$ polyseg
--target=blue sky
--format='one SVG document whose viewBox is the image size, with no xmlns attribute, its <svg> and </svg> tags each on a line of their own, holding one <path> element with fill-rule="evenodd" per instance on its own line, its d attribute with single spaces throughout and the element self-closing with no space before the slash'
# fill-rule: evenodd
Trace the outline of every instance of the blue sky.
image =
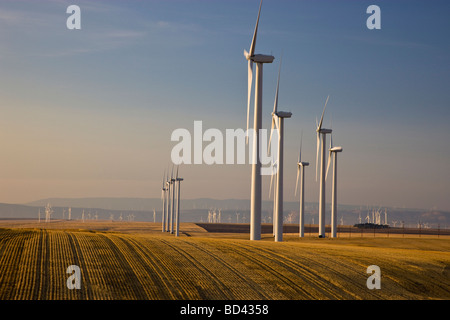
<svg viewBox="0 0 450 320">
<path fill-rule="evenodd" d="M 8 1 L 0 0 L 0 146 L 0 202 L 18 203 L 49 197 L 119 196 L 140 197 L 159 197 L 162 175 L 170 159 L 170 152 L 175 143 L 170 141 L 171 132 L 180 127 L 193 131 L 194 120 L 203 120 L 203 128 L 246 128 L 247 64 L 242 51 L 249 48 L 259 4 L 258 0 L 232 1 L 219 0 L 149 1 Z M 333 141 L 345 149 L 339 156 L 339 202 L 345 204 L 417 207 L 450 210 L 449 140 L 450 136 L 450 58 L 448 1 L 279 1 L 264 0 L 255 52 L 273 54 L 276 58 L 273 64 L 264 67 L 263 126 L 269 129 L 278 69 L 279 57 L 283 54 L 279 103 L 280 109 L 294 113 L 286 122 L 285 155 L 285 201 L 294 200 L 297 155 L 300 133 L 303 129 L 303 158 L 313 164 L 307 170 L 306 201 L 318 200 L 318 185 L 315 181 L 315 118 L 320 116 L 326 97 L 330 96 L 324 123 L 329 126 L 332 116 Z M 250 165 L 186 165 L 182 167 L 185 197 L 246 198 L 250 196 Z M 68 30 L 66 9 L 71 3 L 81 7 L 81 30 Z M 368 30 L 366 7 L 376 3 L 381 9 L 381 30 Z M 268 196 L 268 180 L 264 177 L 263 198 Z"/>
</svg>

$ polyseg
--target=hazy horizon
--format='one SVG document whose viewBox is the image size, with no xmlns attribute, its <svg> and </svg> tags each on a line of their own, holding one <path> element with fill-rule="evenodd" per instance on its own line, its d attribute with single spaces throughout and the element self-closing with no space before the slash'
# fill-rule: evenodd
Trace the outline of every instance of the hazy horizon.
<svg viewBox="0 0 450 320">
<path fill-rule="evenodd" d="M 203 121 L 203 129 L 246 129 L 247 63 L 242 53 L 249 48 L 260 1 L 191 0 L 187 1 L 76 1 L 81 10 L 81 30 L 68 30 L 66 8 L 73 2 L 64 0 L 30 1 L 0 1 L 0 94 L 0 203 L 25 203 L 47 198 L 116 197 L 156 198 L 160 196 L 163 175 L 169 164 L 171 150 L 177 143 L 171 141 L 171 132 L 182 127 L 193 133 L 194 121 Z M 303 130 L 302 159 L 311 163 L 306 171 L 305 202 L 318 202 L 319 184 L 315 182 L 316 134 L 315 119 L 320 117 L 326 98 L 330 94 L 324 125 L 333 127 L 333 144 L 343 146 L 343 153 L 339 154 L 338 197 L 339 204 L 418 208 L 450 211 L 450 172 L 449 168 L 450 110 L 450 21 L 445 17 L 450 8 L 449 1 L 376 1 L 381 10 L 381 30 L 368 30 L 366 25 L 368 1 L 311 1 L 263 0 L 256 52 L 275 55 L 275 62 L 264 66 L 263 126 L 269 129 L 280 56 L 283 55 L 278 110 L 293 112 L 292 118 L 285 121 L 284 201 L 297 201 L 294 195 L 300 134 Z M 182 198 L 250 199 L 251 165 L 203 165 L 181 165 Z M 263 178 L 263 200 L 269 200 L 270 176 Z M 331 200 L 331 177 L 327 181 L 327 203 Z"/>
</svg>

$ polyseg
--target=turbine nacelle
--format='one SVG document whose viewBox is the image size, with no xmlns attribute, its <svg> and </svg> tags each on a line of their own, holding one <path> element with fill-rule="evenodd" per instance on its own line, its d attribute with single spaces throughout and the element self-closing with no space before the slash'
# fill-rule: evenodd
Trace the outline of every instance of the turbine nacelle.
<svg viewBox="0 0 450 320">
<path fill-rule="evenodd" d="M 292 115 L 292 113 L 290 112 L 279 111 L 277 112 L 272 113 L 273 117 L 274 115 L 280 118 L 290 118 Z"/>
<path fill-rule="evenodd" d="M 299 167 L 304 166 L 304 167 L 309 166 L 309 162 L 298 162 L 297 164 Z"/>
<path fill-rule="evenodd" d="M 319 128 L 321 129 L 317 129 L 316 132 L 323 134 L 330 134 L 332 133 L 332 129 L 331 129 Z"/>
<path fill-rule="evenodd" d="M 250 60 L 256 63 L 271 63 L 274 61 L 275 57 L 271 55 L 257 54 L 254 55 L 250 57 L 247 57 L 247 60 Z"/>
<path fill-rule="evenodd" d="M 339 146 L 335 147 L 333 147 L 328 150 L 331 152 L 342 152 L 343 150 L 343 148 Z"/>
</svg>

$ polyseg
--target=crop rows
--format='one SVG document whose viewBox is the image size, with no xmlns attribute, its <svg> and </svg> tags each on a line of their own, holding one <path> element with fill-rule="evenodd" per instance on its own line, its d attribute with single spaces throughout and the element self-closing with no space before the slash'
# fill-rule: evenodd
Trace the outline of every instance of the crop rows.
<svg viewBox="0 0 450 320">
<path fill-rule="evenodd" d="M 371 248 L 369 254 L 364 247 L 348 246 L 305 245 L 300 242 L 283 243 L 263 242 L 253 242 L 246 240 L 185 237 L 175 238 L 161 235 L 141 236 L 130 234 L 85 231 L 0 229 L 0 300 L 20 299 L 53 300 L 76 299 L 86 300 L 129 299 L 247 299 L 251 300 L 268 299 L 373 299 L 450 298 L 448 272 L 450 254 L 445 251 Z M 367 277 L 366 267 L 376 263 L 382 270 L 383 290 L 368 290 L 365 285 Z M 78 265 L 81 271 L 81 289 L 68 289 L 66 283 L 69 276 L 66 272 L 68 265 Z"/>
</svg>

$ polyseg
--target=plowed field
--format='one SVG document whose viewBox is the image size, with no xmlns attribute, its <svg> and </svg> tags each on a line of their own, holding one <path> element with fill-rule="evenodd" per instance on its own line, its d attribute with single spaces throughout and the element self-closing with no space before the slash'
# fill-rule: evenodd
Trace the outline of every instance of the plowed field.
<svg viewBox="0 0 450 320">
<path fill-rule="evenodd" d="M 98 299 L 104 300 L 145 299 L 190 299 L 247 299 L 433 299 L 450 299 L 450 239 L 401 238 L 351 239 L 291 239 L 287 236 L 285 242 L 275 244 L 272 240 L 252 241 L 242 238 L 211 236 L 206 232 L 183 234 L 179 238 L 156 231 L 120 232 L 67 229 L 44 229 L 2 228 L 0 232 L 0 300 L 31 299 L 35 300 Z M 369 275 L 365 272 L 369 265 L 378 265 L 381 270 L 381 289 L 369 290 L 365 284 Z M 69 276 L 65 271 L 70 264 L 79 266 L 81 273 L 81 289 L 68 289 L 66 283 Z"/>
</svg>

